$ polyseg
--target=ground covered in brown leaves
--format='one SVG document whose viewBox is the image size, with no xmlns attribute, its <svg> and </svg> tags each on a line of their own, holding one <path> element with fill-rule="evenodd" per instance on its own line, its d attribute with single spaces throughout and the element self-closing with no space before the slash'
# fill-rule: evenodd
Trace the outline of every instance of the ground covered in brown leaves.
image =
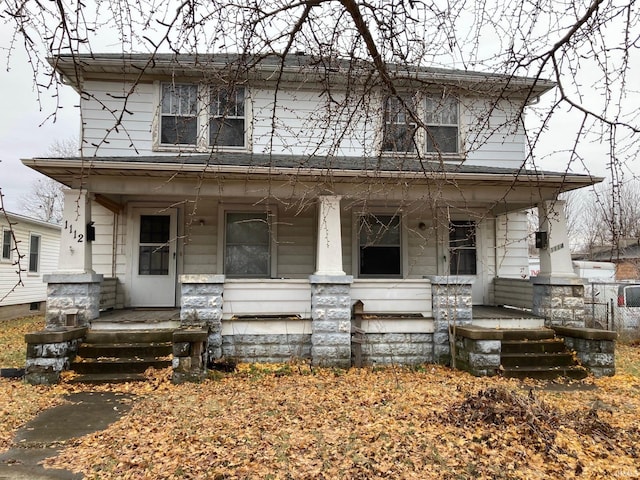
<svg viewBox="0 0 640 480">
<path fill-rule="evenodd" d="M 542 384 L 494 378 L 478 378 L 437 366 L 409 369 L 396 368 L 348 370 L 313 369 L 300 365 L 266 366 L 241 365 L 236 373 L 215 375 L 202 384 L 170 385 L 168 371 L 153 372 L 148 383 L 99 387 L 136 394 L 132 411 L 107 429 L 70 442 L 60 456 L 48 461 L 48 465 L 83 472 L 87 479 L 298 479 L 327 478 L 371 479 L 380 478 L 433 479 L 640 478 L 640 347 L 618 346 L 618 376 L 567 385 L 553 384 L 542 390 Z M 13 401 L 7 404 L 2 394 L 0 409 L 13 409 L 21 394 L 38 408 L 39 399 L 92 388 L 64 384 L 44 390 L 9 381 L 0 383 L 3 392 L 13 389 Z"/>
</svg>

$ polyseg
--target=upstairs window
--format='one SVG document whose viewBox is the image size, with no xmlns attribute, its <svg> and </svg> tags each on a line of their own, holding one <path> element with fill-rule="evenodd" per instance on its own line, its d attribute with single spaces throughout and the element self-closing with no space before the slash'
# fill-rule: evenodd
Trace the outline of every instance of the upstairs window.
<svg viewBox="0 0 640 480">
<path fill-rule="evenodd" d="M 384 117 L 385 115 L 382 149 L 385 152 L 415 152 L 415 140 L 416 126 L 407 108 L 413 108 L 414 104 L 413 99 L 409 96 L 402 96 L 401 98 L 395 97 L 388 97 L 385 102 L 384 109 Z"/>
<path fill-rule="evenodd" d="M 160 143 L 166 145 L 196 145 L 198 133 L 198 119 L 197 115 L 198 101 L 197 97 L 198 93 L 198 89 L 196 85 L 184 84 L 162 84 Z"/>
<path fill-rule="evenodd" d="M 30 234 L 29 251 L 29 258 L 28 273 L 39 273 L 40 249 L 40 235 Z"/>
<path fill-rule="evenodd" d="M 427 153 L 450 154 L 459 152 L 458 102 L 456 98 L 449 96 L 434 96 L 425 97 L 425 123 L 427 128 L 426 137 L 426 149 Z"/>
<path fill-rule="evenodd" d="M 12 242 L 11 231 L 8 229 L 2 229 L 2 253 L 1 260 L 11 260 L 12 256 Z"/>
<path fill-rule="evenodd" d="M 359 245 L 359 276 L 397 277 L 401 275 L 401 248 L 400 217 L 392 215 L 375 215 L 371 214 L 360 217 L 358 241 Z"/>
<path fill-rule="evenodd" d="M 217 89 L 211 86 L 210 91 L 209 145 L 214 146 L 228 146 L 241 147 L 245 145 L 245 121 L 244 88 L 239 88 L 231 90 L 223 89 Z"/>
</svg>

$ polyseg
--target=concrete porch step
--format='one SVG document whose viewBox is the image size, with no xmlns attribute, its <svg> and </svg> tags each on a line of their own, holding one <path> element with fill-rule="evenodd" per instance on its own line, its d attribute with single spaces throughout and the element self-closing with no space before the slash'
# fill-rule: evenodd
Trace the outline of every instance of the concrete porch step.
<svg viewBox="0 0 640 480">
<path fill-rule="evenodd" d="M 131 344 L 140 343 L 155 343 L 172 342 L 172 338 L 174 329 L 147 329 L 125 330 L 98 330 L 90 329 L 87 333 L 84 342 L 88 344 L 120 344 L 127 343 Z"/>
<path fill-rule="evenodd" d="M 560 377 L 576 380 L 584 379 L 589 375 L 586 369 L 580 366 L 545 367 L 543 365 L 538 367 L 505 367 L 502 373 L 504 377 L 513 378 L 521 378 L 519 379 L 530 378 L 544 380 L 551 380 Z"/>
<path fill-rule="evenodd" d="M 127 343 L 110 343 L 106 344 L 92 343 L 82 343 L 77 354 L 83 358 L 115 357 L 119 358 L 140 356 L 149 357 L 159 357 L 171 355 L 172 351 L 172 342 L 153 342 L 133 343 L 129 342 Z"/>
<path fill-rule="evenodd" d="M 556 367 L 573 366 L 575 363 L 572 353 L 566 352 L 521 353 L 501 353 L 501 363 L 504 368 L 510 368 L 515 367 L 519 368 L 532 367 Z"/>
<path fill-rule="evenodd" d="M 117 373 L 122 373 L 126 374 L 133 373 L 142 373 L 149 368 L 165 368 L 171 365 L 171 359 L 163 359 L 156 357 L 150 357 L 146 358 L 142 357 L 124 358 L 104 357 L 94 358 L 89 359 L 83 358 L 81 361 L 72 363 L 71 369 L 79 374 L 85 374 L 102 373 L 106 374 Z"/>
<path fill-rule="evenodd" d="M 557 353 L 566 351 L 566 347 L 562 339 L 555 338 L 549 338 L 551 339 L 531 340 L 502 340 L 502 354 L 533 353 Z"/>
<path fill-rule="evenodd" d="M 112 383 L 143 382 L 147 380 L 147 379 L 142 373 L 130 373 L 126 374 L 120 373 L 103 373 L 101 374 L 84 374 L 76 376 L 68 380 L 69 383 L 76 383 L 99 384 Z"/>
</svg>

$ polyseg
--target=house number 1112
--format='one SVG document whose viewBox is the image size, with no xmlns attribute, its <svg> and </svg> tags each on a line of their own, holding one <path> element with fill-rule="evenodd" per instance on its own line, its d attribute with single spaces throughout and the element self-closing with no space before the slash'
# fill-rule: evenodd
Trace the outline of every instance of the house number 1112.
<svg viewBox="0 0 640 480">
<path fill-rule="evenodd" d="M 84 240 L 84 234 L 82 233 L 78 233 L 76 229 L 73 225 L 66 220 L 65 219 L 64 230 L 66 231 L 70 234 L 72 234 L 74 239 L 77 240 L 77 243 L 82 243 Z"/>
</svg>

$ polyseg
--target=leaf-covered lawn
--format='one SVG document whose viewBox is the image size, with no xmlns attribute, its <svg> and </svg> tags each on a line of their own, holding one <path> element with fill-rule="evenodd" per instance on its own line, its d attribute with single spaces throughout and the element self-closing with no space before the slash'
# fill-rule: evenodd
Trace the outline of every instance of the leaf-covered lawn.
<svg viewBox="0 0 640 480">
<path fill-rule="evenodd" d="M 640 347 L 617 346 L 618 376 L 544 389 L 542 384 L 495 378 L 478 378 L 431 364 L 419 369 L 394 368 L 349 370 L 311 369 L 305 365 L 263 366 L 242 365 L 234 374 L 216 374 L 202 384 L 171 385 L 168 370 L 151 372 L 148 383 L 104 386 L 79 386 L 64 383 L 54 387 L 31 387 L 16 381 L 0 381 L 0 449 L 6 449 L 9 433 L 66 392 L 96 389 L 136 393 L 132 411 L 107 429 L 69 442 L 66 450 L 46 464 L 83 472 L 87 479 L 316 479 L 369 479 L 381 478 L 433 479 L 640 478 Z"/>
<path fill-rule="evenodd" d="M 81 471 L 90 479 L 176 479 L 180 478 L 217 479 L 261 478 L 265 479 L 352 478 L 478 479 L 593 478 L 640 478 L 640 378 L 624 373 L 613 378 L 589 380 L 552 391 L 540 389 L 541 384 L 494 378 L 477 378 L 439 366 L 411 369 L 311 370 L 305 367 L 243 366 L 240 372 L 213 379 L 199 385 L 172 386 L 166 382 L 168 372 L 160 372 L 149 385 L 120 387 L 141 394 L 132 411 L 105 431 L 90 435 L 75 443 L 48 465 Z M 638 348 L 620 347 L 621 362 L 639 362 Z"/>
<path fill-rule="evenodd" d="M 44 327 L 44 317 L 40 316 L 13 319 L 11 320 L 0 321 L 0 368 L 20 368 L 24 367 L 26 355 L 26 345 L 24 341 L 24 334 L 43 329 Z"/>
</svg>

